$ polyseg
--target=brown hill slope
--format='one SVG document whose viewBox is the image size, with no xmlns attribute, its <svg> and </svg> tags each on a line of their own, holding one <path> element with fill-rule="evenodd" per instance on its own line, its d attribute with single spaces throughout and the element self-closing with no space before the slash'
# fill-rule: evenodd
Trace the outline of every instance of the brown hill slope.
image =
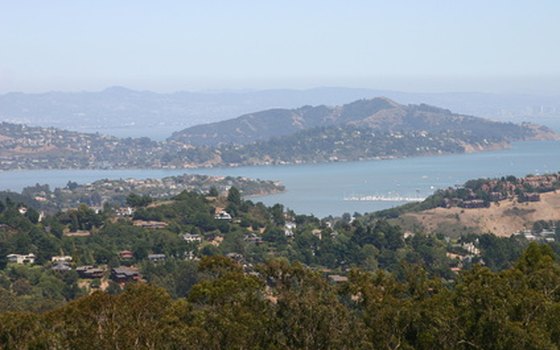
<svg viewBox="0 0 560 350">
<path fill-rule="evenodd" d="M 508 236 L 525 228 L 530 228 L 535 221 L 544 220 L 560 220 L 560 191 L 541 194 L 541 201 L 521 203 L 511 199 L 494 203 L 488 208 L 466 209 L 456 207 L 450 208 L 437 208 L 414 213 L 407 213 L 401 216 L 400 221 L 408 226 L 419 224 L 429 232 L 439 232 L 453 236 L 466 232 L 483 233 L 493 233 L 499 236 Z"/>
</svg>

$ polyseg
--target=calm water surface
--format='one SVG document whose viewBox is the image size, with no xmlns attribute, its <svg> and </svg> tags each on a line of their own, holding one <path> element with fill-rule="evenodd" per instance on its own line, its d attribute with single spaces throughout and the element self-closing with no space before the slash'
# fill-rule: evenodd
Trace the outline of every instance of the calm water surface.
<svg viewBox="0 0 560 350">
<path fill-rule="evenodd" d="M 63 186 L 70 180 L 80 183 L 86 183 L 105 178 L 113 179 L 126 178 L 158 178 L 186 173 L 196 173 L 214 175 L 244 176 L 263 179 L 281 180 L 286 186 L 287 192 L 253 199 L 269 204 L 281 203 L 299 213 L 313 214 L 320 217 L 331 215 L 339 215 L 345 212 L 370 212 L 402 204 L 398 202 L 360 202 L 344 201 L 344 197 L 353 195 L 414 196 L 427 196 L 437 189 L 460 184 L 469 179 L 484 177 L 496 177 L 509 175 L 522 176 L 532 173 L 560 172 L 560 142 L 525 142 L 514 144 L 509 150 L 471 154 L 423 157 L 406 159 L 312 165 L 251 167 L 186 170 L 145 170 L 141 169 L 127 170 L 36 170 L 0 172 L 0 189 L 19 191 L 24 187 L 38 183 L 48 183 L 52 188 Z"/>
</svg>

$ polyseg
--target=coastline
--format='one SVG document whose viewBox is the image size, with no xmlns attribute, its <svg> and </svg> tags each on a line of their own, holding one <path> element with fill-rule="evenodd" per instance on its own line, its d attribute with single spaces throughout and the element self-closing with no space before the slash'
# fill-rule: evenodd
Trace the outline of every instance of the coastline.
<svg viewBox="0 0 560 350">
<path fill-rule="evenodd" d="M 157 170 L 170 171 L 191 170 L 224 169 L 248 167 L 279 166 L 290 166 L 354 162 L 371 161 L 379 161 L 388 160 L 417 158 L 450 155 L 456 155 L 503 150 L 511 147 L 512 142 L 498 142 L 485 145 L 460 143 L 463 148 L 463 152 L 446 152 L 440 150 L 436 152 L 425 152 L 420 154 L 410 155 L 397 155 L 366 157 L 360 157 L 348 159 L 338 159 L 306 161 L 254 161 L 243 163 L 215 163 L 209 164 L 205 163 L 199 164 L 186 164 L 182 167 L 176 166 L 153 166 L 149 167 L 119 166 L 97 166 L 75 167 L 20 167 L 9 169 L 0 168 L 0 172 L 7 172 L 41 170 L 104 170 L 108 171 L 129 170 Z M 560 138 L 551 140 L 549 139 L 532 139 L 517 141 L 513 142 L 527 142 L 534 141 L 538 142 L 545 141 L 560 141 Z"/>
</svg>

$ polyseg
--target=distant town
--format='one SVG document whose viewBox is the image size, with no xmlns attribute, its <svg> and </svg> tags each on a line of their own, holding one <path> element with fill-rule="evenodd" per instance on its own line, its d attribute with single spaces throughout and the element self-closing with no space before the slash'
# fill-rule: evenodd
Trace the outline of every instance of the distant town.
<svg viewBox="0 0 560 350">
<path fill-rule="evenodd" d="M 9 197 L 16 198 L 36 209 L 42 211 L 51 212 L 62 209 L 75 208 L 82 204 L 101 210 L 104 205 L 121 206 L 125 205 L 130 195 L 145 196 L 159 200 L 168 199 L 178 195 L 184 191 L 192 191 L 201 193 L 214 192 L 216 196 L 226 193 L 232 187 L 236 187 L 242 195 L 247 197 L 265 195 L 281 192 L 285 190 L 285 186 L 276 181 L 252 179 L 244 177 L 216 176 L 186 174 L 179 176 L 172 176 L 159 179 L 121 179 L 113 180 L 105 179 L 86 184 L 79 184 L 70 180 L 65 187 L 52 189 L 47 185 L 38 184 L 24 188 L 20 198 L 13 193 L 6 192 L 2 193 L 2 197 Z"/>
</svg>

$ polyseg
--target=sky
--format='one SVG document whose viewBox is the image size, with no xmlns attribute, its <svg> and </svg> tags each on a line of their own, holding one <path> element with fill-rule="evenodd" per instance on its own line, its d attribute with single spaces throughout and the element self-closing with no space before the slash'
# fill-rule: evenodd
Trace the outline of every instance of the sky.
<svg viewBox="0 0 560 350">
<path fill-rule="evenodd" d="M 220 0 L 191 1 L 187 0 L 95 0 L 0 0 L 0 93 L 15 91 L 29 92 L 98 90 L 115 85 L 156 91 L 289 88 L 308 88 L 320 86 L 341 86 L 429 92 L 458 91 L 511 92 L 560 94 L 560 1 L 476 0 L 393 0 L 389 1 L 363 0 L 284 0 L 280 1 Z"/>
</svg>

